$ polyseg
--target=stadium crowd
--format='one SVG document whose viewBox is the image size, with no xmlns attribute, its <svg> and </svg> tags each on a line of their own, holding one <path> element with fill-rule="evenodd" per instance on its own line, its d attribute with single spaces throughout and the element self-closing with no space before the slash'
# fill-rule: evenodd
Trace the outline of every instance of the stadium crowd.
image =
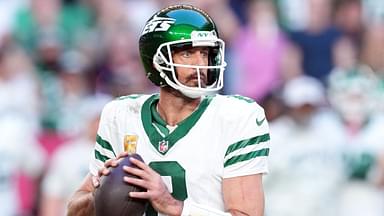
<svg viewBox="0 0 384 216">
<path fill-rule="evenodd" d="M 0 211 L 1 216 L 52 216 L 65 215 L 66 201 L 88 171 L 88 162 L 91 157 L 100 112 L 104 104 L 116 97 L 136 93 L 149 93 L 157 91 L 146 77 L 138 55 L 138 39 L 145 22 L 154 11 L 171 4 L 188 3 L 200 7 L 213 17 L 226 44 L 226 60 L 228 64 L 225 74 L 224 94 L 240 94 L 254 99 L 265 108 L 271 132 L 270 173 L 265 176 L 266 216 L 384 216 L 384 1 L 380 0 L 193 0 L 186 1 L 163 0 L 13 0 L 0 2 Z"/>
</svg>

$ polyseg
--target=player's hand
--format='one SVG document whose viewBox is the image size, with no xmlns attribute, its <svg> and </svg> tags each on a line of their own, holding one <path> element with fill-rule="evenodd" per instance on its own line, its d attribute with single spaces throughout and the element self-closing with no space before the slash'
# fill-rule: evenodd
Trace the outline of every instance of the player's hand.
<svg viewBox="0 0 384 216">
<path fill-rule="evenodd" d="M 139 177 L 140 178 L 133 178 L 128 176 L 124 177 L 124 181 L 131 184 L 144 188 L 148 191 L 142 192 L 130 192 L 129 196 L 136 198 L 144 199 L 148 199 L 152 205 L 153 208 L 160 213 L 167 215 L 181 215 L 183 205 L 181 201 L 177 200 L 171 195 L 161 177 L 157 172 L 144 163 L 132 157 L 130 159 L 132 163 L 139 168 L 135 168 L 126 166 L 122 167 L 125 171 L 129 173 Z"/>
<path fill-rule="evenodd" d="M 99 170 L 98 172 L 98 176 L 92 176 L 92 182 L 94 187 L 96 188 L 100 186 L 100 179 L 102 176 L 106 176 L 110 174 L 110 167 L 117 167 L 121 160 L 129 154 L 126 152 L 124 152 L 120 154 L 115 158 L 107 160 L 104 164 L 104 167 Z"/>
</svg>

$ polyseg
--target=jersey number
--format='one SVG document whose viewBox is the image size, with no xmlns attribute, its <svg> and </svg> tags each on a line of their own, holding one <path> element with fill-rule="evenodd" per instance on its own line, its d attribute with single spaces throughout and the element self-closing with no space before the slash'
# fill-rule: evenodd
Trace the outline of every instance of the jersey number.
<svg viewBox="0 0 384 216">
<path fill-rule="evenodd" d="M 182 201 L 186 199 L 187 197 L 187 193 L 185 177 L 185 170 L 178 162 L 174 161 L 160 161 L 158 162 L 151 162 L 149 165 L 152 169 L 159 173 L 162 176 L 166 176 L 171 177 L 172 193 L 171 193 L 174 198 Z M 152 206 L 149 206 L 146 212 L 146 216 L 157 216 L 158 214 L 153 208 Z"/>
</svg>

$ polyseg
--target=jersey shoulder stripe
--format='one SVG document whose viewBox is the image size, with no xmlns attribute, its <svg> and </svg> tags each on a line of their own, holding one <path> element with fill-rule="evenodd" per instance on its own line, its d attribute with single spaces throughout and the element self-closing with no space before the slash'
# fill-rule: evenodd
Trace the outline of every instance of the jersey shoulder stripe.
<svg viewBox="0 0 384 216">
<path fill-rule="evenodd" d="M 228 148 L 225 155 L 226 156 L 232 152 L 233 152 L 241 148 L 243 148 L 250 145 L 261 144 L 259 143 L 265 142 L 270 140 L 270 135 L 268 134 L 264 134 L 262 135 L 253 137 L 249 139 L 242 140 L 231 145 Z"/>
<path fill-rule="evenodd" d="M 245 154 L 235 156 L 225 161 L 224 166 L 225 167 L 232 165 L 236 163 L 252 159 L 257 157 L 264 156 L 268 156 L 269 154 L 269 148 L 265 148 Z"/>
<path fill-rule="evenodd" d="M 100 138 L 102 137 L 98 135 L 97 134 L 96 139 L 97 144 L 98 144 L 103 148 L 107 150 L 112 151 L 112 152 L 114 155 L 115 156 L 116 156 L 115 152 L 114 152 L 111 144 L 107 141 L 102 138 Z"/>
<path fill-rule="evenodd" d="M 110 158 L 106 156 L 101 153 L 99 153 L 101 152 L 95 149 L 94 151 L 95 155 L 95 157 L 96 159 L 101 161 L 104 162 L 108 160 L 109 158 L 110 160 Z"/>
</svg>

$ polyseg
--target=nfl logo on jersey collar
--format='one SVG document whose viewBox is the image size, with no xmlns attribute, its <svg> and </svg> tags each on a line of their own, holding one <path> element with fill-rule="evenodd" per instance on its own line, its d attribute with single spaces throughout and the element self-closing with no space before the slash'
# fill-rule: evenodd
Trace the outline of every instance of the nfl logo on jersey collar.
<svg viewBox="0 0 384 216">
<path fill-rule="evenodd" d="M 164 140 L 160 141 L 159 142 L 158 146 L 158 150 L 160 153 L 164 153 L 168 151 L 168 141 Z"/>
</svg>

